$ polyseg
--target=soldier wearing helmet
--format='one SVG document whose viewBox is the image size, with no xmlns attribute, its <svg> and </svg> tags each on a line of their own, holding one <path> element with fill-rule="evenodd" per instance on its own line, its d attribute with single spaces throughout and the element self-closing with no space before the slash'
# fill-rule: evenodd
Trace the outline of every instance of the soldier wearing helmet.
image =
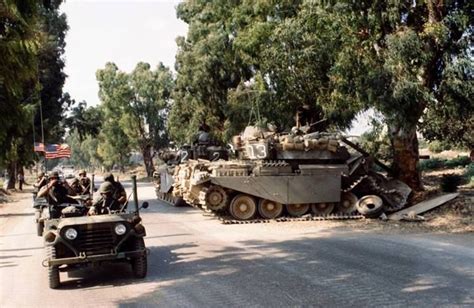
<svg viewBox="0 0 474 308">
<path fill-rule="evenodd" d="M 112 183 L 105 181 L 100 186 L 98 191 L 98 195 L 94 200 L 93 204 L 90 208 L 88 214 L 91 215 L 96 215 L 107 214 L 113 211 L 122 210 L 122 205 L 114 196 L 114 187 Z"/>
<path fill-rule="evenodd" d="M 36 197 L 45 197 L 49 204 L 53 205 L 52 211 L 52 217 L 55 218 L 59 217 L 60 211 L 56 210 L 56 206 L 67 203 L 77 203 L 77 201 L 72 198 L 68 195 L 70 193 L 70 189 L 69 185 L 65 182 L 60 181 L 59 177 L 59 173 L 57 171 L 53 171 L 49 177 L 49 182 L 41 188 Z"/>
<path fill-rule="evenodd" d="M 81 169 L 79 173 L 79 183 L 81 187 L 82 191 L 81 190 L 80 194 L 88 194 L 90 190 L 91 186 L 91 180 L 87 177 L 87 173 L 85 169 Z"/>
<path fill-rule="evenodd" d="M 121 203 L 119 204 L 125 204 L 127 201 L 127 196 L 124 188 L 120 182 L 115 180 L 115 179 L 112 173 L 104 175 L 104 181 L 109 182 L 113 185 L 114 190 L 113 191 L 113 197 Z"/>
<path fill-rule="evenodd" d="M 38 191 L 44 186 L 48 183 L 46 182 L 48 182 L 44 172 L 40 172 L 38 175 L 37 180 L 35 184 L 33 184 L 34 188 Z"/>
</svg>

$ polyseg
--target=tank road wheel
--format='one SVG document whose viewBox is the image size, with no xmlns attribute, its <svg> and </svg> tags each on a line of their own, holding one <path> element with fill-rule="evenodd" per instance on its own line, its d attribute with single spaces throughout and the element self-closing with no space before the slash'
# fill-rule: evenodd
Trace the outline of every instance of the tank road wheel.
<svg viewBox="0 0 474 308">
<path fill-rule="evenodd" d="M 133 273 L 136 278 L 144 278 L 147 274 L 147 257 L 146 253 L 141 256 L 137 257 L 136 257 L 131 260 L 131 264 Z M 134 250 L 144 250 L 145 246 L 143 238 L 137 238 L 135 241 L 134 246 Z"/>
<path fill-rule="evenodd" d="M 309 208 L 309 204 L 287 204 L 286 206 L 287 210 L 290 215 L 295 217 L 299 217 L 303 215 L 307 212 Z"/>
<path fill-rule="evenodd" d="M 336 209 L 338 213 L 349 214 L 353 213 L 356 209 L 356 207 L 358 199 L 356 195 L 350 192 L 346 192 L 342 194 L 340 203 L 337 205 Z"/>
<path fill-rule="evenodd" d="M 241 220 L 247 220 L 252 218 L 255 214 L 257 210 L 257 206 L 254 198 L 248 195 L 242 194 L 237 194 L 233 199 L 230 205 L 230 212 L 232 216 L 236 219 Z"/>
<path fill-rule="evenodd" d="M 276 218 L 280 216 L 283 210 L 283 205 L 280 203 L 264 199 L 261 199 L 258 204 L 258 211 L 261 216 L 266 219 L 272 219 Z"/>
<path fill-rule="evenodd" d="M 375 195 L 367 195 L 358 200 L 357 205 L 357 211 L 361 214 L 368 218 L 376 218 L 380 216 L 383 211 L 383 202 L 381 198 Z"/>
<path fill-rule="evenodd" d="M 206 193 L 205 199 L 207 208 L 211 210 L 216 211 L 224 209 L 228 204 L 228 195 L 224 189 L 222 187 L 218 186 L 210 186 Z"/>
<path fill-rule="evenodd" d="M 323 203 L 317 203 L 311 204 L 311 210 L 314 215 L 318 216 L 322 216 L 329 215 L 333 210 L 335 206 L 335 203 L 330 203 L 327 202 Z"/>
<path fill-rule="evenodd" d="M 48 269 L 48 274 L 49 286 L 51 289 L 55 289 L 59 287 L 60 283 L 59 267 L 57 266 L 49 266 Z M 51 260 L 56 258 L 56 250 L 54 246 L 46 246 L 46 254 L 47 258 Z"/>
</svg>

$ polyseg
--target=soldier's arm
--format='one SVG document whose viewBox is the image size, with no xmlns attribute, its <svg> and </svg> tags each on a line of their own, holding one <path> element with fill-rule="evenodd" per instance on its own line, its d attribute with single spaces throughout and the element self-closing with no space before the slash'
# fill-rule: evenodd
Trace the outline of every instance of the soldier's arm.
<svg viewBox="0 0 474 308">
<path fill-rule="evenodd" d="M 54 180 L 42 187 L 39 191 L 37 195 L 37 197 L 43 197 L 47 195 L 50 190 L 54 185 L 57 181 L 58 180 Z"/>
<path fill-rule="evenodd" d="M 127 195 L 125 190 L 121 184 L 120 182 L 119 184 L 119 195 L 118 200 L 121 204 L 125 204 L 127 200 Z"/>
</svg>

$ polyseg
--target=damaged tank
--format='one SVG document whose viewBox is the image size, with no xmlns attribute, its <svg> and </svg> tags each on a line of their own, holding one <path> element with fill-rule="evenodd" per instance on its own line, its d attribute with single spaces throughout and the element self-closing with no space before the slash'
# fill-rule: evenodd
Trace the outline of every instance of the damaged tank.
<svg viewBox="0 0 474 308">
<path fill-rule="evenodd" d="M 169 177 L 170 172 L 162 173 L 160 188 L 172 193 L 174 200 L 182 200 L 191 205 L 201 207 L 238 220 L 250 220 L 256 218 L 273 219 L 283 216 L 301 217 L 310 211 L 313 216 L 350 215 L 361 214 L 367 217 L 377 217 L 383 212 L 391 212 L 403 207 L 411 190 L 406 184 L 374 171 L 373 165 L 390 170 L 340 134 L 323 132 L 309 133 L 301 127 L 294 127 L 290 133 L 279 133 L 274 130 L 263 129 L 255 126 L 248 126 L 242 134 L 233 138 L 233 148 L 236 159 L 228 160 L 218 159 L 214 160 L 195 157 L 174 166 L 172 176 L 163 181 L 163 177 Z"/>
</svg>

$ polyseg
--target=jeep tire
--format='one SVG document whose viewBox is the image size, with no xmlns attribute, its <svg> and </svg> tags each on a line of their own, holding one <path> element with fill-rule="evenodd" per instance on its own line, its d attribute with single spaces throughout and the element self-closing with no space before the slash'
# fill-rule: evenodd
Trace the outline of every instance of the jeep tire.
<svg viewBox="0 0 474 308">
<path fill-rule="evenodd" d="M 146 277 L 147 271 L 147 256 L 145 252 L 143 255 L 136 257 L 131 260 L 131 264 L 133 273 L 136 278 L 142 278 Z M 134 250 L 144 250 L 145 246 L 143 238 L 137 238 L 134 243 Z"/>
<path fill-rule="evenodd" d="M 58 266 L 49 266 L 48 269 L 48 274 L 49 286 L 51 289 L 55 289 L 59 287 L 60 283 L 60 279 L 59 270 Z M 54 246 L 46 246 L 46 255 L 49 260 L 57 258 L 56 257 L 56 250 Z"/>
</svg>

